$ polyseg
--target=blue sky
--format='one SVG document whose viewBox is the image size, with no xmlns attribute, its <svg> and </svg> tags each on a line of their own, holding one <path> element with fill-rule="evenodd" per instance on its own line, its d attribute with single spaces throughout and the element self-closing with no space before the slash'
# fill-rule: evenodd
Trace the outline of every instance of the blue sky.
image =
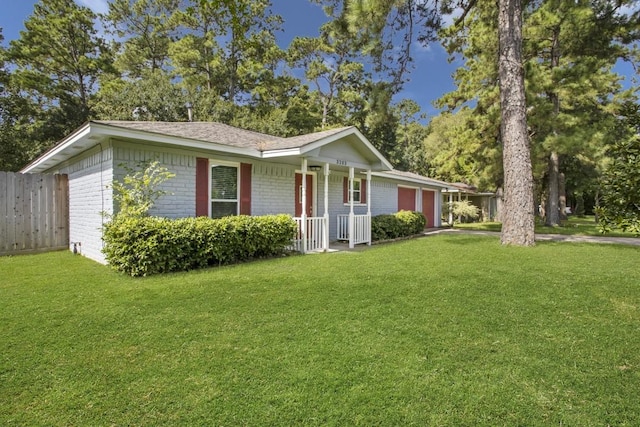
<svg viewBox="0 0 640 427">
<path fill-rule="evenodd" d="M 454 88 L 451 76 L 455 66 L 447 62 L 447 55 L 440 46 L 435 45 L 427 49 L 421 48 L 415 50 L 415 68 L 409 77 L 410 81 L 405 86 L 405 91 L 399 95 L 403 98 L 410 98 L 419 103 L 429 116 L 437 115 L 437 110 L 430 104 L 443 94 Z M 272 0 L 274 11 L 282 16 L 284 20 L 284 31 L 277 35 L 279 44 L 286 47 L 295 36 L 317 36 L 319 26 L 327 20 L 320 6 L 311 3 L 307 0 Z M 19 37 L 19 32 L 24 29 L 23 23 L 33 11 L 34 0 L 7 0 L 3 2 L 0 21 L 5 46 L 11 40 Z M 97 12 L 104 12 L 108 9 L 106 0 L 77 0 L 78 3 L 89 7 Z"/>
<path fill-rule="evenodd" d="M 458 64 L 448 62 L 446 52 L 436 43 L 427 48 L 419 47 L 414 48 L 413 54 L 415 67 L 409 76 L 409 80 L 405 85 L 405 90 L 400 94 L 400 98 L 409 98 L 419 103 L 427 114 L 429 119 L 438 113 L 437 109 L 432 106 L 432 102 L 455 87 L 451 76 Z M 307 0 L 272 0 L 275 13 L 280 14 L 284 20 L 284 31 L 277 35 L 279 44 L 286 47 L 295 36 L 317 36 L 319 26 L 327 20 L 320 6 L 311 3 Z M 20 30 L 24 29 L 23 23 L 33 11 L 34 0 L 3 0 L 2 11 L 0 15 L 0 22 L 5 46 L 11 40 L 19 37 Z M 87 6 L 97 12 L 107 12 L 107 0 L 75 0 L 80 4 Z M 629 77 L 635 73 L 629 64 L 619 64 L 616 68 L 616 72 Z"/>
</svg>

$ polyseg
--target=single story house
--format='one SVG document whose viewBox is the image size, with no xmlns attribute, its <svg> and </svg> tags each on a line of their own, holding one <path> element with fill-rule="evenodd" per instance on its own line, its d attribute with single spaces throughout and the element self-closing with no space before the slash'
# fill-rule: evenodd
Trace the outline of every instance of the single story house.
<svg viewBox="0 0 640 427">
<path fill-rule="evenodd" d="M 70 242 L 86 256 L 104 263 L 102 235 L 103 213 L 113 214 L 114 206 L 111 182 L 124 178 L 127 166 L 132 167 L 141 161 L 157 160 L 176 176 L 164 183 L 162 189 L 168 192 L 156 202 L 150 214 L 172 218 L 196 216 L 218 217 L 237 214 L 260 215 L 285 213 L 293 216 L 299 224 L 300 233 L 293 247 L 303 252 L 329 249 L 331 241 L 346 240 L 351 245 L 371 242 L 371 216 L 405 209 L 419 211 L 425 215 L 429 227 L 440 227 L 442 191 L 451 185 L 418 175 L 394 170 L 388 160 L 354 127 L 346 127 L 288 138 L 282 138 L 237 128 L 219 123 L 199 122 L 89 121 L 21 170 L 22 173 L 63 173 L 69 177 Z"/>
<path fill-rule="evenodd" d="M 465 183 L 458 182 L 450 184 L 450 186 L 442 190 L 443 200 L 442 199 L 443 206 L 450 205 L 455 201 L 459 201 L 466 200 L 478 208 L 480 214 L 479 221 L 484 222 L 497 220 L 498 212 L 498 206 L 496 194 L 492 192 L 478 192 L 476 187 Z M 447 209 L 448 213 L 447 224 L 451 225 L 454 221 L 453 214 L 451 209 Z"/>
</svg>

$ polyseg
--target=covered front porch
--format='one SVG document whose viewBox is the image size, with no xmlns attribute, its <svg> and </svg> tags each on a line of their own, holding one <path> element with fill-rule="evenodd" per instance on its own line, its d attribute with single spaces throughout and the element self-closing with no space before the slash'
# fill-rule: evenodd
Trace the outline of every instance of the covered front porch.
<svg viewBox="0 0 640 427">
<path fill-rule="evenodd" d="M 296 179 L 296 215 L 294 219 L 299 227 L 291 249 L 302 253 L 315 252 L 325 252 L 329 250 L 331 241 L 345 241 L 350 249 L 359 244 L 371 245 L 371 168 L 363 170 L 352 165 L 336 164 L 336 172 L 340 167 L 348 169 L 348 177 L 345 187 L 348 196 L 346 201 L 349 209 L 348 214 L 331 212 L 329 177 L 332 171 L 330 162 L 325 162 L 321 165 L 315 164 L 310 165 L 309 159 L 305 157 L 301 160 L 300 179 Z M 313 174 L 322 174 L 322 190 L 318 189 L 318 194 L 322 191 L 322 197 L 318 197 L 318 201 L 314 204 L 314 198 L 308 196 L 316 190 L 313 186 L 317 181 L 309 178 Z M 356 214 L 355 209 L 356 204 L 360 207 L 366 203 L 366 212 L 362 214 Z M 331 224 L 333 220 L 335 225 L 335 233 L 331 235 Z M 313 214 L 315 205 L 322 214 Z M 356 178 L 356 171 L 367 179 Z M 363 197 L 366 193 L 367 196 L 363 204 Z"/>
<path fill-rule="evenodd" d="M 350 248 L 360 244 L 371 244 L 372 172 L 390 171 L 393 165 L 354 127 L 339 129 L 329 130 L 309 135 L 296 137 L 266 145 L 261 154 L 262 161 L 275 160 L 295 167 L 294 191 L 295 195 L 295 211 L 293 216 L 298 225 L 298 233 L 292 244 L 292 249 L 305 253 L 315 251 L 328 251 L 331 241 L 346 241 Z"/>
</svg>

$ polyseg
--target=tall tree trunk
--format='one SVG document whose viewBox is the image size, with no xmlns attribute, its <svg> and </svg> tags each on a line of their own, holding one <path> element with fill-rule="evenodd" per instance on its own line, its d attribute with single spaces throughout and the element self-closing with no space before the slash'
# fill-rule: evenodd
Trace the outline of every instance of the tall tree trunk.
<svg viewBox="0 0 640 427">
<path fill-rule="evenodd" d="M 496 191 L 496 211 L 494 216 L 494 220 L 497 222 L 502 222 L 502 216 L 504 207 L 503 200 L 503 196 L 504 196 L 502 187 L 498 187 Z"/>
<path fill-rule="evenodd" d="M 552 152 L 549 158 L 548 167 L 548 193 L 546 215 L 546 219 L 545 224 L 548 226 L 555 226 L 559 225 L 560 221 L 558 201 L 559 201 L 559 157 L 557 152 L 553 151 Z"/>
<path fill-rule="evenodd" d="M 546 220 L 545 224 L 548 226 L 557 226 L 560 222 L 559 191 L 559 164 L 559 156 L 556 150 L 553 149 L 549 157 L 548 168 L 548 199 Z M 558 26 L 553 29 L 550 63 L 552 71 L 559 66 L 560 54 L 559 38 L 560 36 L 560 27 Z M 560 102 L 558 94 L 555 87 L 547 94 L 553 105 L 552 128 L 551 132 L 554 138 L 557 138 L 557 124 L 560 108 Z"/>
<path fill-rule="evenodd" d="M 560 219 L 566 221 L 567 217 L 566 189 L 565 180 L 565 174 L 561 172 L 558 178 L 559 205 Z"/>
<path fill-rule="evenodd" d="M 526 108 L 524 84 L 524 72 L 522 64 L 522 0 L 499 0 L 499 72 L 501 115 L 501 131 L 503 146 L 504 190 L 504 209 L 501 215 L 503 219 L 501 237 L 502 244 L 525 246 L 535 245 L 534 222 L 533 179 L 530 150 L 528 140 L 526 117 Z"/>
</svg>

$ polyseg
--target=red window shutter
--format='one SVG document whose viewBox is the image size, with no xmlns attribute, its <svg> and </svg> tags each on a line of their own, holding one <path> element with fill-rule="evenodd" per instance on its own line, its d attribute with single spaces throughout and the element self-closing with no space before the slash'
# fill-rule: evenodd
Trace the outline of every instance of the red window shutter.
<svg viewBox="0 0 640 427">
<path fill-rule="evenodd" d="M 251 178 L 252 166 L 251 164 L 241 163 L 240 168 L 240 215 L 251 215 Z"/>
<path fill-rule="evenodd" d="M 360 189 L 361 193 L 361 203 L 364 204 L 367 202 L 367 181 L 366 179 L 362 179 L 361 181 L 361 185 Z"/>
<path fill-rule="evenodd" d="M 348 177 L 344 177 L 343 182 L 343 203 L 348 203 L 349 201 L 349 181 Z"/>
<path fill-rule="evenodd" d="M 209 216 L 209 161 L 205 158 L 196 158 L 196 185 L 195 183 L 196 191 L 196 216 Z"/>
</svg>

